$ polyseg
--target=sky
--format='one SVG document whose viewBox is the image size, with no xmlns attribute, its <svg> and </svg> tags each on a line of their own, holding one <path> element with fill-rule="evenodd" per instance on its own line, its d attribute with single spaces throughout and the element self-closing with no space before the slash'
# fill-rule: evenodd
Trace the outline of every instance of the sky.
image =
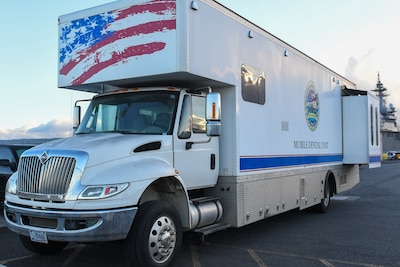
<svg viewBox="0 0 400 267">
<path fill-rule="evenodd" d="M 278 0 L 219 0 L 220 3 L 331 69 L 356 83 L 359 90 L 373 90 L 376 85 L 378 71 L 382 82 L 390 94 L 387 101 L 400 110 L 400 40 L 399 36 L 400 20 L 398 13 L 400 9 L 400 0 Z M 0 8 L 8 12 L 2 12 L 0 54 L 0 140 L 28 138 L 53 138 L 68 137 L 72 135 L 72 108 L 76 100 L 91 98 L 92 94 L 57 88 L 58 24 L 58 16 L 110 2 L 109 0 L 60 0 L 56 1 L 40 0 L 16 0 L 12 1 L 1 1 Z"/>
</svg>

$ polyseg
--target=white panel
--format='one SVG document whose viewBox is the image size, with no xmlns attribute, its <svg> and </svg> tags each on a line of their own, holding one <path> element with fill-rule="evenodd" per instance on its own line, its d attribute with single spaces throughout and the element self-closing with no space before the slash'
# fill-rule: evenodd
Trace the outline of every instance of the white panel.
<svg viewBox="0 0 400 267">
<path fill-rule="evenodd" d="M 244 224 L 248 224 L 262 219 L 264 218 L 264 190 L 263 179 L 258 181 L 247 182 L 243 184 L 244 192 Z"/>
<path fill-rule="evenodd" d="M 342 101 L 343 105 L 343 163 L 350 164 L 368 164 L 372 167 L 380 167 L 380 133 L 379 129 L 380 125 L 379 116 L 379 104 L 377 99 L 368 94 L 369 95 L 347 96 L 343 97 Z"/>
<path fill-rule="evenodd" d="M 281 208 L 283 212 L 299 207 L 300 194 L 299 181 L 299 176 L 296 175 L 294 176 L 285 177 L 281 178 Z"/>
<path fill-rule="evenodd" d="M 343 98 L 343 133 L 344 137 L 343 144 L 344 153 L 342 162 L 351 164 L 360 163 L 369 163 L 368 152 L 368 142 L 369 138 L 368 123 L 368 100 L 366 96 L 347 96 Z"/>
<path fill-rule="evenodd" d="M 327 173 L 323 172 L 317 172 L 315 173 L 309 173 L 304 175 L 300 177 L 300 209 L 308 208 L 313 206 L 319 204 L 323 195 L 324 186 L 321 179 L 325 179 L 324 175 Z"/>
<path fill-rule="evenodd" d="M 272 179 L 266 180 L 265 204 L 266 213 L 266 216 L 272 216 L 277 214 L 281 212 L 281 183 L 280 178 L 276 178 Z"/>
</svg>

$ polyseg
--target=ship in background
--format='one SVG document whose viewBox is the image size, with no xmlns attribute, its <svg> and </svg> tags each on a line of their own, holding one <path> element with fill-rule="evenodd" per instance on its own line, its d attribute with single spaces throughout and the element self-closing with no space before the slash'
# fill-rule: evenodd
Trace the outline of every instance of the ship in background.
<svg viewBox="0 0 400 267">
<path fill-rule="evenodd" d="M 387 95 L 388 97 L 387 91 L 380 79 L 380 75 L 378 72 L 378 78 L 375 90 L 373 90 L 380 101 L 380 111 L 381 117 L 380 119 L 381 123 L 380 128 L 382 140 L 382 152 L 385 153 L 389 151 L 400 151 L 400 130 L 397 124 L 396 108 L 391 104 L 388 105 L 386 101 Z"/>
</svg>

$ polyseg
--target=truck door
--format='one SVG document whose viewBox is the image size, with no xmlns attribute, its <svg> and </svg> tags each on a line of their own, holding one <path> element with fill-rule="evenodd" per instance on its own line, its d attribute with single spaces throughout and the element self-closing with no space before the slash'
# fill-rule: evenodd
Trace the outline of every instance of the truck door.
<svg viewBox="0 0 400 267">
<path fill-rule="evenodd" d="M 200 188 L 215 185 L 218 177 L 218 155 L 218 137 L 210 137 L 206 135 L 205 102 L 205 96 L 186 94 L 183 99 L 180 118 L 178 118 L 178 125 L 174 143 L 174 165 L 177 170 L 184 181 L 187 188 Z"/>
</svg>

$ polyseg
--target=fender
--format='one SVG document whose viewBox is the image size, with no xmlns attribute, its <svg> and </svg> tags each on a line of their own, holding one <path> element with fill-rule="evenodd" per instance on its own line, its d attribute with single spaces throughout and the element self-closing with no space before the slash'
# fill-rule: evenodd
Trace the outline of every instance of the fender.
<svg viewBox="0 0 400 267">
<path fill-rule="evenodd" d="M 109 201 L 118 201 L 120 205 L 132 206 L 139 205 L 151 200 L 157 200 L 162 199 L 169 202 L 178 210 L 184 227 L 186 228 L 190 226 L 189 211 L 189 199 L 184 182 L 175 169 L 168 161 L 164 159 L 166 155 L 142 157 L 134 160 L 130 157 L 93 166 L 86 169 L 81 179 L 81 185 L 99 185 L 129 182 L 130 184 L 129 188 L 120 194 L 109 199 Z M 173 194 L 159 194 L 162 192 L 173 192 Z M 103 206 L 107 200 L 103 200 Z M 85 205 L 81 201 L 80 206 Z M 159 154 L 166 154 L 164 152 Z"/>
</svg>

